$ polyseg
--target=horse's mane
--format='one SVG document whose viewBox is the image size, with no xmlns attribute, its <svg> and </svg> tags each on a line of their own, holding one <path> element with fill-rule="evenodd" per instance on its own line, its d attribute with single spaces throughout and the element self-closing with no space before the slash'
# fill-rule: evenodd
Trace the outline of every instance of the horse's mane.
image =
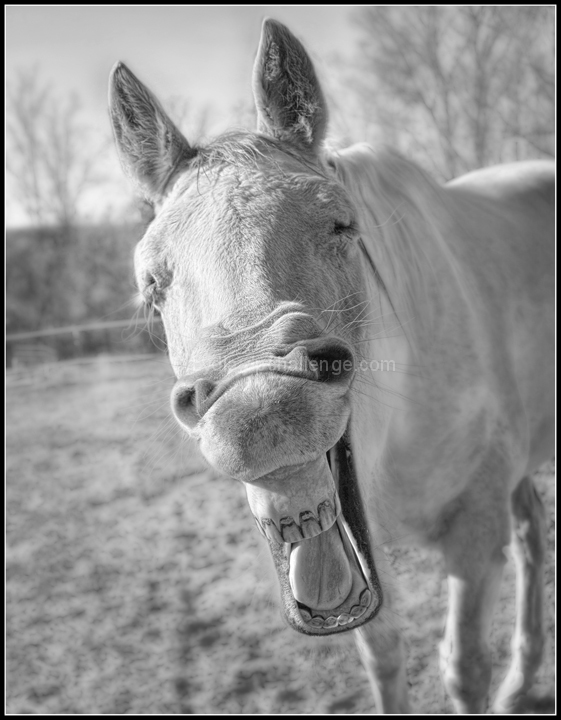
<svg viewBox="0 0 561 720">
<path fill-rule="evenodd" d="M 429 342 L 433 333 L 434 313 L 422 312 L 428 305 L 428 296 L 438 293 L 439 279 L 436 268 L 445 260 L 456 265 L 443 235 L 443 229 L 449 224 L 445 213 L 449 200 L 444 189 L 418 166 L 388 148 L 376 153 L 368 144 L 358 144 L 332 154 L 329 162 L 335 167 L 338 177 L 350 195 L 359 213 L 359 225 L 368 262 L 380 275 L 402 328 L 414 348 Z"/>
</svg>

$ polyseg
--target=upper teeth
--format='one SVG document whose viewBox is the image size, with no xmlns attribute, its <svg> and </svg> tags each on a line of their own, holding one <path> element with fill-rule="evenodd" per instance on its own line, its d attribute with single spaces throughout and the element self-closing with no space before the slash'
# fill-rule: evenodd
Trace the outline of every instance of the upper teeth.
<svg viewBox="0 0 561 720">
<path fill-rule="evenodd" d="M 341 505 L 336 491 L 332 500 L 327 499 L 318 504 L 316 513 L 306 510 L 299 513 L 299 524 L 295 521 L 293 517 L 287 516 L 280 518 L 278 526 L 272 518 L 254 516 L 257 526 L 264 536 L 279 543 L 293 543 L 316 536 L 328 529 L 333 525 L 341 510 Z"/>
<path fill-rule="evenodd" d="M 245 485 L 249 504 L 260 530 L 270 539 L 278 543 L 294 543 L 317 536 L 332 526 L 341 510 L 333 476 L 328 465 L 326 454 L 304 464 L 282 468 Z"/>
</svg>

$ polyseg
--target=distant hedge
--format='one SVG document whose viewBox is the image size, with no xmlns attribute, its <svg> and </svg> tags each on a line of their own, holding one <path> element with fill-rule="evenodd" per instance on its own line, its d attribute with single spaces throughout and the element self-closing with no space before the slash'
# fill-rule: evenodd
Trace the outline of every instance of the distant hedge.
<svg viewBox="0 0 561 720">
<path fill-rule="evenodd" d="M 59 358 L 93 354 L 100 352 L 149 352 L 164 348 L 162 327 L 158 324 L 146 329 L 143 310 L 137 305 L 133 266 L 133 248 L 143 234 L 143 225 L 126 225 L 82 226 L 66 228 L 49 227 L 8 230 L 6 236 L 7 283 L 6 288 L 6 317 L 8 334 L 85 324 L 96 321 L 131 320 L 130 328 L 88 331 L 69 335 L 41 338 L 38 342 L 54 349 Z M 9 342 L 8 355 L 13 350 Z"/>
<path fill-rule="evenodd" d="M 7 286 L 7 332 L 11 333 L 57 327 L 100 319 L 117 320 L 130 318 L 136 310 L 134 304 L 135 288 L 133 270 L 133 249 L 143 232 L 142 225 L 84 226 L 64 228 L 50 227 L 8 230 L 6 236 Z"/>
</svg>

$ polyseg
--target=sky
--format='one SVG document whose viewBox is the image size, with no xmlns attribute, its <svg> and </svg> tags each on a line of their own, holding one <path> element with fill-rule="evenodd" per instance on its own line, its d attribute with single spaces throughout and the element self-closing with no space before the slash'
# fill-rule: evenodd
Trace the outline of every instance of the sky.
<svg viewBox="0 0 561 720">
<path fill-rule="evenodd" d="M 304 44 L 316 66 L 320 79 L 329 87 L 328 61 L 336 56 L 351 58 L 357 47 L 357 28 L 350 19 L 356 6 L 161 6 L 9 6 L 5 7 L 6 29 L 6 79 L 8 90 L 18 70 L 31 68 L 63 98 L 75 91 L 81 100 L 87 122 L 93 126 L 100 137 L 108 135 L 107 84 L 109 72 L 116 61 L 121 59 L 163 101 L 172 97 L 184 97 L 194 109 L 210 106 L 210 117 L 225 130 L 234 105 L 251 100 L 251 74 L 263 19 L 269 16 L 284 23 Z M 7 192 L 7 225 L 25 224 L 25 218 L 12 200 L 9 186 Z M 108 159 L 109 174 L 119 174 L 116 158 Z"/>
</svg>

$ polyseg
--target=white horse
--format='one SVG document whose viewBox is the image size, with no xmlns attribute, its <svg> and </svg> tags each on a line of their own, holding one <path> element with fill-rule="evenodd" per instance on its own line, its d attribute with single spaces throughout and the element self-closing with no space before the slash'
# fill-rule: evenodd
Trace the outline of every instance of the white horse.
<svg viewBox="0 0 561 720">
<path fill-rule="evenodd" d="M 521 163 L 474 172 L 441 188 L 415 165 L 394 154 L 359 145 L 330 155 L 323 147 L 328 111 L 311 62 L 300 43 L 281 24 L 266 20 L 253 75 L 259 132 L 227 133 L 205 147 L 192 147 L 171 122 L 153 96 L 122 63 L 111 74 L 110 108 L 117 146 L 124 168 L 155 207 L 155 218 L 135 251 L 137 281 L 146 302 L 161 311 L 176 381 L 172 396 L 173 412 L 213 467 L 245 483 L 250 507 L 274 557 L 286 619 L 294 629 L 312 636 L 353 630 L 381 712 L 400 713 L 408 710 L 403 644 L 388 618 L 392 600 L 384 584 L 384 556 L 378 548 L 398 536 L 437 546 L 445 557 L 450 603 L 440 658 L 444 682 L 458 712 L 484 712 L 491 677 L 490 624 L 505 559 L 504 550 L 512 538 L 518 573 L 517 615 L 512 663 L 494 706 L 502 711 L 516 711 L 531 683 L 542 654 L 543 509 L 529 475 L 553 454 L 554 320 L 554 169 L 546 162 Z"/>
</svg>

